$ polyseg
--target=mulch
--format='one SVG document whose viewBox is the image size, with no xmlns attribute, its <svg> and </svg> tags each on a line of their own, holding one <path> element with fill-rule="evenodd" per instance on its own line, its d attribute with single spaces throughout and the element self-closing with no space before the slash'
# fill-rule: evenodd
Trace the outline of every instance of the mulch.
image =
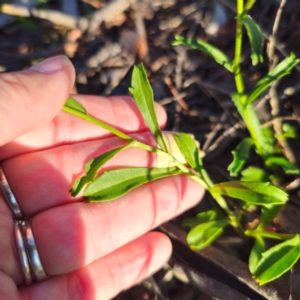
<svg viewBox="0 0 300 300">
<path fill-rule="evenodd" d="M 215 182 L 231 180 L 226 169 L 231 160 L 231 152 L 241 139 L 248 134 L 230 98 L 230 94 L 235 90 L 233 78 L 228 72 L 206 55 L 183 46 L 172 47 L 171 42 L 177 34 L 192 38 L 198 38 L 209 42 L 223 50 L 229 57 L 233 57 L 235 33 L 234 0 L 115 0 L 29 1 L 27 6 L 17 1 L 7 1 L 1 9 L 5 14 L 0 13 L 0 71 L 5 72 L 25 69 L 42 59 L 59 54 L 67 54 L 76 68 L 76 83 L 73 89 L 74 93 L 101 95 L 129 95 L 128 89 L 133 65 L 142 61 L 148 73 L 156 101 L 163 105 L 169 115 L 166 130 L 193 133 L 205 154 L 204 164 Z M 173 254 L 169 262 L 155 274 L 140 284 L 118 295 L 114 300 L 165 299 L 177 300 L 216 299 L 300 299 L 300 267 L 299 263 L 288 273 L 266 286 L 258 286 L 252 278 L 247 266 L 247 260 L 253 241 L 244 240 L 230 229 L 212 245 L 199 252 L 190 250 L 185 240 L 187 232 L 180 225 L 185 217 L 194 215 L 202 210 L 216 207 L 210 196 L 206 195 L 202 202 L 196 207 L 156 229 L 168 234 L 173 244 Z M 300 6 L 297 0 L 291 0 L 285 5 L 279 26 L 275 48 L 276 59 L 281 60 L 293 51 L 300 58 Z M 277 87 L 279 111 L 276 116 L 294 126 L 299 136 L 300 104 L 299 100 L 300 86 L 300 65 L 289 76 L 280 81 Z M 289 175 L 278 182 L 290 192 L 290 201 L 277 218 L 275 226 L 286 232 L 300 233 L 300 179 Z M 265 37 L 265 49 L 271 32 L 280 1 L 263 0 L 257 1 L 250 14 L 263 30 Z M 251 66 L 249 41 L 245 37 L 242 60 L 242 66 L 246 89 L 250 90 L 261 76 L 268 72 L 268 57 L 264 54 L 265 62 L 255 67 Z M 274 116 L 267 91 L 255 105 L 263 123 L 273 122 Z M 289 140 L 285 150 L 294 157 L 295 163 L 299 165 L 299 139 Z M 261 164 L 254 157 L 250 163 Z M 233 209 L 237 209 L 237 203 L 230 203 Z"/>
</svg>

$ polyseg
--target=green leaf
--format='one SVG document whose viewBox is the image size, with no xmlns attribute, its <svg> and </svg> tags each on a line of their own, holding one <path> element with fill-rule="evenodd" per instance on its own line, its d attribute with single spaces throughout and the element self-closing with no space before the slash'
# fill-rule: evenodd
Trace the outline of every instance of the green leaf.
<svg viewBox="0 0 300 300">
<path fill-rule="evenodd" d="M 242 178 L 241 176 L 241 181 L 248 181 L 265 182 L 269 180 L 269 178 L 270 174 L 264 170 L 263 169 L 251 166 L 249 166 L 249 167 L 241 172 Z"/>
<path fill-rule="evenodd" d="M 262 207 L 261 212 L 261 218 L 260 223 L 258 227 L 258 229 L 264 229 L 265 226 L 274 220 L 274 219 L 278 214 L 282 208 L 284 206 L 282 205 L 275 205 L 269 204 L 271 205 L 266 205 Z"/>
<path fill-rule="evenodd" d="M 261 128 L 265 143 L 263 149 L 264 147 L 264 153 L 268 156 L 274 153 L 275 151 L 277 141 L 275 138 L 273 128 L 269 127 L 264 127 L 262 128 Z"/>
<path fill-rule="evenodd" d="M 291 53 L 289 57 L 286 58 L 282 61 L 257 83 L 253 90 L 249 93 L 248 98 L 246 104 L 247 105 L 251 103 L 256 100 L 261 93 L 266 89 L 275 81 L 291 73 L 292 68 L 300 62 L 300 59 L 296 58 L 295 54 Z"/>
<path fill-rule="evenodd" d="M 132 75 L 131 86 L 129 90 L 132 94 L 139 109 L 142 115 L 150 130 L 156 138 L 158 144 L 163 151 L 168 152 L 167 147 L 163 138 L 157 119 L 154 107 L 154 103 L 153 92 L 142 63 L 134 67 Z"/>
<path fill-rule="evenodd" d="M 253 275 L 258 283 L 261 285 L 265 284 L 279 277 L 286 272 L 291 269 L 298 260 L 300 256 L 300 242 L 299 235 L 296 235 L 295 237 L 279 244 L 273 247 L 262 253 L 262 256 L 257 265 Z"/>
<path fill-rule="evenodd" d="M 180 45 L 184 45 L 189 46 L 194 49 L 199 50 L 205 53 L 213 58 L 216 62 L 225 67 L 225 68 L 231 72 L 233 72 L 233 64 L 232 60 L 229 59 L 227 55 L 217 48 L 206 42 L 200 40 L 196 40 L 189 38 L 185 38 L 181 36 L 175 36 L 175 40 L 172 43 L 173 46 Z"/>
<path fill-rule="evenodd" d="M 183 133 L 176 133 L 174 137 L 177 144 L 181 152 L 185 159 L 191 167 L 199 172 L 200 172 L 203 167 L 201 157 L 200 158 L 198 147 L 194 140 L 189 134 Z"/>
<path fill-rule="evenodd" d="M 281 167 L 287 175 L 288 174 L 300 174 L 300 169 L 293 164 L 286 158 L 285 157 L 271 156 L 272 157 L 268 157 L 265 161 L 266 166 L 267 166 L 275 171 L 277 167 Z"/>
<path fill-rule="evenodd" d="M 255 145 L 257 153 L 265 155 L 266 153 L 267 155 L 270 150 L 268 143 L 268 142 L 264 135 L 262 130 L 261 127 L 260 121 L 252 105 L 248 105 L 245 107 L 242 105 L 241 100 L 239 94 L 235 93 L 231 93 L 231 98 L 240 114 L 245 122 L 247 127 L 251 133 L 251 136 Z"/>
<path fill-rule="evenodd" d="M 216 184 L 208 190 L 213 194 L 220 194 L 228 196 L 235 198 L 254 204 L 258 205 L 275 204 L 284 204 L 288 199 L 288 195 L 283 191 L 267 182 L 248 182 L 230 181 L 232 182 L 227 182 Z"/>
<path fill-rule="evenodd" d="M 232 151 L 233 157 L 234 157 L 232 163 L 228 166 L 227 170 L 230 172 L 230 176 L 237 176 L 244 165 L 249 155 L 250 149 L 253 145 L 253 141 L 252 138 L 246 138 L 240 142 L 234 151 Z"/>
<path fill-rule="evenodd" d="M 133 189 L 140 186 L 145 183 L 169 176 L 177 175 L 183 173 L 176 166 L 171 168 L 123 168 L 109 171 L 105 172 L 100 176 L 93 181 L 87 188 L 84 193 L 84 197 L 87 197 L 87 202 L 96 202 L 112 200 L 117 198 L 127 193 Z"/>
<path fill-rule="evenodd" d="M 73 197 L 77 196 L 84 186 L 94 180 L 97 174 L 103 165 L 111 159 L 118 153 L 127 148 L 133 145 L 133 143 L 130 143 L 130 144 L 114 149 L 102 154 L 97 157 L 92 159 L 86 163 L 85 168 L 85 175 L 80 178 L 77 179 L 74 184 L 70 192 L 72 192 L 71 193 Z"/>
<path fill-rule="evenodd" d="M 69 96 L 64 106 L 69 107 L 67 108 L 71 108 L 80 112 L 87 114 L 87 112 L 85 108 L 78 102 L 72 98 L 70 97 Z"/>
<path fill-rule="evenodd" d="M 208 246 L 222 234 L 224 230 L 224 227 L 229 224 L 229 220 L 218 220 L 205 223 L 204 224 L 200 224 L 195 227 L 189 232 L 187 237 L 187 241 L 191 248 L 195 250 L 200 250 Z"/>
<path fill-rule="evenodd" d="M 263 62 L 262 50 L 263 48 L 263 35 L 259 27 L 248 14 L 243 14 L 243 15 L 237 18 L 245 27 L 249 38 L 252 50 L 251 55 L 252 61 L 252 65 L 254 66 L 258 64 L 258 62 Z"/>
<path fill-rule="evenodd" d="M 214 209 L 199 213 L 196 217 L 185 218 L 182 224 L 183 227 L 186 227 L 193 228 L 198 225 L 204 223 L 217 220 L 224 219 L 224 215 L 218 210 Z"/>
<path fill-rule="evenodd" d="M 254 4 L 255 4 L 256 0 L 248 0 L 246 4 L 245 3 L 244 12 L 245 13 L 251 9 Z"/>
<path fill-rule="evenodd" d="M 265 250 L 265 244 L 263 239 L 261 236 L 257 235 L 249 257 L 249 269 L 252 275 L 254 273 L 260 260 L 262 256 L 262 254 Z"/>
<path fill-rule="evenodd" d="M 297 138 L 297 131 L 296 127 L 289 123 L 285 123 L 282 125 L 282 129 L 284 133 L 285 137 L 291 138 L 293 139 Z"/>
</svg>

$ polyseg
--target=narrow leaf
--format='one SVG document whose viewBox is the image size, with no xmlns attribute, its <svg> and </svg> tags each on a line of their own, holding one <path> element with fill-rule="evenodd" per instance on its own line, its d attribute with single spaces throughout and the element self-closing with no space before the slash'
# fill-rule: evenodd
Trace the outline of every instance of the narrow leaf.
<svg viewBox="0 0 300 300">
<path fill-rule="evenodd" d="M 290 138 L 294 139 L 297 138 L 297 128 L 293 125 L 289 123 L 285 123 L 282 125 L 282 129 L 284 133 L 284 136 Z"/>
<path fill-rule="evenodd" d="M 249 269 L 252 275 L 254 273 L 260 260 L 262 256 L 262 254 L 265 250 L 265 244 L 263 238 L 258 235 L 257 235 L 249 257 Z"/>
<path fill-rule="evenodd" d="M 271 205 L 266 205 L 262 207 L 261 212 L 261 218 L 260 223 L 258 227 L 258 229 L 264 229 L 265 226 L 274 220 L 274 219 L 279 213 L 283 206 L 284 205 L 275 205 L 269 204 Z"/>
<path fill-rule="evenodd" d="M 246 104 L 247 105 L 251 103 L 256 100 L 261 93 L 266 89 L 275 81 L 287 75 L 291 72 L 292 68 L 300 62 L 300 59 L 296 58 L 295 54 L 291 53 L 290 56 L 283 60 L 264 77 L 258 82 L 254 88 L 249 94 Z"/>
<path fill-rule="evenodd" d="M 288 199 L 288 195 L 283 191 L 267 182 L 246 182 L 232 181 L 230 182 L 226 182 L 214 185 L 214 186 L 208 190 L 213 194 L 215 193 L 224 195 L 239 199 L 250 203 L 258 205 L 275 204 L 284 204 Z"/>
<path fill-rule="evenodd" d="M 198 225 L 204 223 L 217 220 L 224 219 L 224 215 L 219 210 L 213 209 L 214 210 L 210 210 L 203 212 L 199 213 L 196 217 L 185 218 L 182 224 L 183 227 L 186 227 L 193 228 Z"/>
<path fill-rule="evenodd" d="M 281 167 L 287 175 L 288 174 L 300 174 L 300 169 L 290 162 L 289 161 L 287 158 L 283 157 L 271 156 L 272 157 L 268 157 L 265 161 L 266 166 L 267 166 L 274 170 L 279 167 Z"/>
<path fill-rule="evenodd" d="M 246 138 L 240 142 L 234 151 L 232 151 L 233 156 L 233 160 L 231 164 L 228 167 L 228 171 L 230 172 L 230 176 L 238 176 L 239 173 L 248 158 L 250 150 L 253 145 L 253 140 L 250 138 Z"/>
<path fill-rule="evenodd" d="M 199 150 L 197 145 L 195 141 L 189 134 L 183 133 L 176 133 L 174 137 L 177 144 L 181 152 L 185 159 L 192 168 L 198 171 L 203 168 L 202 161 L 199 154 Z"/>
<path fill-rule="evenodd" d="M 66 100 L 65 106 L 73 109 L 83 113 L 87 114 L 87 112 L 85 108 L 78 102 L 72 98 L 70 97 L 68 97 L 67 102 Z"/>
<path fill-rule="evenodd" d="M 206 42 L 200 40 L 196 40 L 189 38 L 185 38 L 181 36 L 175 36 L 175 40 L 172 43 L 173 46 L 180 45 L 184 45 L 189 46 L 194 49 L 199 50 L 205 53 L 213 58 L 216 62 L 225 67 L 225 68 L 231 72 L 233 71 L 233 64 L 232 60 L 230 60 L 226 54 L 217 48 Z"/>
<path fill-rule="evenodd" d="M 127 148 L 131 146 L 131 144 L 126 145 L 109 151 L 98 156 L 98 157 L 94 158 L 86 163 L 85 168 L 85 175 L 80 178 L 77 179 L 74 184 L 70 192 L 72 192 L 71 193 L 73 197 L 77 196 L 84 186 L 94 180 L 97 174 L 103 165 L 111 159 L 118 153 Z"/>
<path fill-rule="evenodd" d="M 87 188 L 84 193 L 84 197 L 87 197 L 88 202 L 95 202 L 112 200 L 117 198 L 127 193 L 133 189 L 140 186 L 145 183 L 159 179 L 164 177 L 176 175 L 183 173 L 178 168 L 174 167 L 170 168 L 123 168 L 105 172 L 100 176 L 93 181 Z"/>
<path fill-rule="evenodd" d="M 291 269 L 298 260 L 300 256 L 300 242 L 299 235 L 297 235 L 291 239 L 277 245 L 273 247 L 262 253 L 262 256 L 253 274 L 257 282 L 261 285 L 265 284 L 279 277 L 286 272 Z"/>
<path fill-rule="evenodd" d="M 238 93 L 232 93 L 231 98 L 240 114 L 245 122 L 246 122 L 247 128 L 251 129 L 251 136 L 255 145 L 256 149 L 256 151 L 260 154 L 266 155 L 267 154 L 271 151 L 266 138 L 263 133 L 263 131 L 261 127 L 260 121 L 252 105 L 247 105 L 245 108 L 241 102 L 241 98 Z"/>
<path fill-rule="evenodd" d="M 153 134 L 157 140 L 158 144 L 163 151 L 167 152 L 167 147 L 164 141 L 157 119 L 154 107 L 154 103 L 153 92 L 142 63 L 134 67 L 132 75 L 131 86 L 129 90 L 132 94 L 139 109 L 142 115 L 150 130 Z"/>
<path fill-rule="evenodd" d="M 187 239 L 187 241 L 191 248 L 195 250 L 200 250 L 208 246 L 222 234 L 226 225 L 228 225 L 229 221 L 222 219 L 224 220 L 219 220 L 213 221 L 198 225 L 191 230 L 188 234 Z"/>
<path fill-rule="evenodd" d="M 265 182 L 269 180 L 269 178 L 270 174 L 264 170 L 263 169 L 251 166 L 249 166 L 249 167 L 241 172 L 242 178 L 241 176 L 241 181 L 248 181 Z"/>
<path fill-rule="evenodd" d="M 255 0 L 248 0 L 246 4 L 245 3 L 244 12 L 245 12 L 249 11 L 255 3 L 257 1 Z"/>
<path fill-rule="evenodd" d="M 262 50 L 263 48 L 263 35 L 259 27 L 248 14 L 243 14 L 242 16 L 238 17 L 238 20 L 243 23 L 247 31 L 247 32 L 250 42 L 252 50 L 251 55 L 252 61 L 252 65 L 254 66 L 258 64 L 258 62 L 263 62 Z"/>
</svg>

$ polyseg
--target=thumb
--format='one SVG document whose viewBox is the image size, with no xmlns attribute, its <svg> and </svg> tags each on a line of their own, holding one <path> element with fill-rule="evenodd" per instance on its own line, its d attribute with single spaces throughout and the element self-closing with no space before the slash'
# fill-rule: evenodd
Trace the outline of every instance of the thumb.
<svg viewBox="0 0 300 300">
<path fill-rule="evenodd" d="M 75 74 L 74 68 L 68 58 L 64 56 L 59 56 L 47 59 L 35 65 L 28 70 L 18 72 L 4 73 L 0 74 L 0 147 L 22 134 L 38 128 L 50 121 L 58 114 L 65 102 L 70 92 L 74 82 Z"/>
</svg>

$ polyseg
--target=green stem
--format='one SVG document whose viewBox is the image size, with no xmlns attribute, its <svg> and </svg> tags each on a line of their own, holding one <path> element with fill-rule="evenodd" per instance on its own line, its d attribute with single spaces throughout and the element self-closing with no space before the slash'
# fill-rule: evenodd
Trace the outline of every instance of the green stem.
<svg viewBox="0 0 300 300">
<path fill-rule="evenodd" d="M 196 174 L 191 171 L 188 167 L 178 161 L 178 160 L 168 153 L 160 149 L 150 146 L 139 141 L 133 139 L 129 136 L 107 124 L 85 113 L 67 106 L 63 106 L 63 110 L 80 118 L 90 122 L 103 128 L 109 131 L 113 134 L 132 143 L 131 146 L 135 146 L 150 152 L 152 152 L 167 158 L 170 162 L 177 166 L 182 172 L 198 183 L 203 186 L 206 190 L 213 186 L 213 182 L 211 180 L 209 176 L 204 168 L 202 168 L 201 173 L 201 178 Z M 224 198 L 219 194 L 212 194 L 213 198 L 216 200 L 219 205 L 228 215 L 231 221 L 232 227 L 240 227 L 238 219 L 236 217 L 229 208 Z"/>
<path fill-rule="evenodd" d="M 284 233 L 270 232 L 261 230 L 257 230 L 256 229 L 252 230 L 247 230 L 245 231 L 245 235 L 254 237 L 258 235 L 265 238 L 280 240 L 288 240 L 295 237 L 298 234 L 288 234 Z"/>
<path fill-rule="evenodd" d="M 67 106 L 63 106 L 62 110 L 74 115 L 80 118 L 88 121 L 105 129 L 109 131 L 115 135 L 119 137 L 128 141 L 133 141 L 133 139 L 129 136 L 111 126 L 89 115 L 78 110 L 74 109 L 71 108 Z"/>
<path fill-rule="evenodd" d="M 245 93 L 244 83 L 241 71 L 240 63 L 242 50 L 243 25 L 238 19 L 244 12 L 244 0 L 237 0 L 237 9 L 236 32 L 235 49 L 233 65 L 233 70 L 236 87 L 237 92 L 239 96 L 240 105 L 236 104 L 237 108 L 247 127 L 251 136 L 253 139 L 258 153 L 263 155 L 263 146 L 265 143 L 261 128 L 260 127 L 260 122 L 255 111 L 254 110 L 252 105 L 246 105 L 247 100 L 247 96 Z"/>
<path fill-rule="evenodd" d="M 243 79 L 241 73 L 240 63 L 242 50 L 242 39 L 243 31 L 242 33 L 243 26 L 241 22 L 237 19 L 236 24 L 236 34 L 235 47 L 235 51 L 233 65 L 233 70 L 237 91 L 241 99 L 242 104 L 244 105 L 246 101 L 246 97 L 244 94 L 244 84 Z M 243 12 L 243 0 L 237 0 L 237 17 L 239 17 Z"/>
<path fill-rule="evenodd" d="M 117 136 L 130 142 L 134 142 L 135 146 L 150 152 L 152 152 L 167 158 L 182 171 L 182 172 L 190 177 L 206 189 L 209 188 L 208 187 L 204 180 L 197 176 L 193 173 L 183 164 L 178 161 L 178 160 L 168 153 L 162 150 L 148 145 L 133 139 L 129 136 L 109 125 L 85 113 L 69 107 L 65 106 L 61 109 L 80 118 L 90 122 L 105 129 L 109 131 L 113 134 Z"/>
</svg>

